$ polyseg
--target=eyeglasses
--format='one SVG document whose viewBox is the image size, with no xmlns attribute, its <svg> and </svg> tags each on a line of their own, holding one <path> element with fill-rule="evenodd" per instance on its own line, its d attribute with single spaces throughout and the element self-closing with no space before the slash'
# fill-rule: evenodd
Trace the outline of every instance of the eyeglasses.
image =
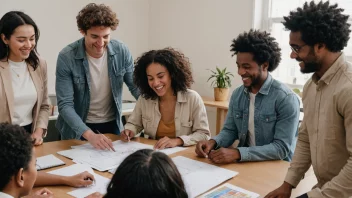
<svg viewBox="0 0 352 198">
<path fill-rule="evenodd" d="M 307 45 L 308 44 L 303 44 L 305 45 L 297 46 L 299 45 L 290 46 L 292 51 L 297 54 L 300 52 L 301 48 Z"/>
</svg>

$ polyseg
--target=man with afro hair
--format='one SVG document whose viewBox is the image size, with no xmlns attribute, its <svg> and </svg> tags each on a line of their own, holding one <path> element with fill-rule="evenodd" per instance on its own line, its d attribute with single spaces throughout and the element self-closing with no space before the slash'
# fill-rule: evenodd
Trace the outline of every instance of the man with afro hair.
<svg viewBox="0 0 352 198">
<path fill-rule="evenodd" d="M 272 77 L 269 73 L 275 70 L 279 65 L 281 58 L 281 50 L 275 40 L 269 33 L 253 30 L 239 35 L 233 42 L 231 46 L 231 50 L 236 57 L 236 62 L 238 70 L 238 74 L 244 83 L 234 91 L 231 97 L 228 112 L 224 126 L 218 135 L 208 141 L 199 142 L 196 147 L 196 153 L 202 157 L 207 157 L 215 163 L 231 163 L 239 161 L 285 160 L 290 161 L 292 157 L 295 146 L 299 120 L 299 100 L 292 90 Z M 238 139 L 239 143 L 237 148 L 229 147 Z"/>
<path fill-rule="evenodd" d="M 328 1 L 316 3 L 312 1 L 309 3 L 305 3 L 303 7 L 291 12 L 284 20 L 283 24 L 290 32 L 291 58 L 296 59 L 299 63 L 302 73 L 314 73 L 311 78 L 304 86 L 303 96 L 304 118 L 300 128 L 294 156 L 283 184 L 277 189 L 270 193 L 265 197 L 290 197 L 292 188 L 296 187 L 312 164 L 318 182 L 312 190 L 299 197 L 327 197 L 346 198 L 352 196 L 352 64 L 348 63 L 342 51 L 349 40 L 350 26 L 347 22 L 349 16 L 342 14 L 343 10 L 337 4 L 331 5 Z"/>
</svg>

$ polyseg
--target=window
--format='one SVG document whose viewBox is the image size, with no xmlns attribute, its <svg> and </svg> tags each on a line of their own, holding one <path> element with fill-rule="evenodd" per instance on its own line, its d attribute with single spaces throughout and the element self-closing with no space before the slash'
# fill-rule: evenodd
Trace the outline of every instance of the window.
<svg viewBox="0 0 352 198">
<path fill-rule="evenodd" d="M 283 16 L 287 16 L 291 10 L 294 10 L 298 7 L 302 7 L 302 6 L 306 0 L 264 0 L 258 4 L 260 4 L 262 8 L 260 16 L 254 16 L 257 17 L 261 17 L 261 29 L 271 32 L 272 36 L 276 38 L 282 50 L 282 60 L 279 66 L 272 74 L 274 77 L 276 79 L 287 84 L 293 88 L 302 88 L 305 82 L 310 78 L 312 74 L 302 74 L 296 60 L 290 58 L 291 50 L 289 44 L 289 31 L 285 30 L 281 22 L 283 21 Z M 344 8 L 344 14 L 350 15 L 349 22 L 352 25 L 352 0 L 330 0 L 331 4 L 338 3 L 339 7 Z M 352 61 L 352 37 L 348 43 L 347 47 L 344 48 L 345 55 L 347 56 L 347 60 Z"/>
</svg>

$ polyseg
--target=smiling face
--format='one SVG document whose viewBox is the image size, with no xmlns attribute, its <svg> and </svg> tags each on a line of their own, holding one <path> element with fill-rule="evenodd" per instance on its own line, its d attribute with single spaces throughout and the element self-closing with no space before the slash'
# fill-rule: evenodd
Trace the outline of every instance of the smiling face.
<svg viewBox="0 0 352 198">
<path fill-rule="evenodd" d="M 151 63 L 146 69 L 147 76 L 148 80 L 148 83 L 151 89 L 160 97 L 165 96 L 165 94 L 173 94 L 173 91 L 171 85 L 171 77 L 169 72 L 166 67 L 158 63 Z"/>
<path fill-rule="evenodd" d="M 305 44 L 301 39 L 301 33 L 299 32 L 291 32 L 290 35 L 290 40 L 289 42 L 292 49 L 293 47 L 292 53 L 291 51 L 290 58 L 295 59 L 299 62 L 300 70 L 303 73 L 310 73 L 318 71 L 321 69 L 321 65 L 319 62 L 314 50 L 314 47 Z"/>
<path fill-rule="evenodd" d="M 253 59 L 253 55 L 252 53 L 244 52 L 240 52 L 237 54 L 237 58 L 236 62 L 238 69 L 238 74 L 242 77 L 243 85 L 248 88 L 253 89 L 259 90 L 262 85 L 267 77 L 267 63 L 266 63 L 261 66 L 259 66 L 257 62 Z"/>
<path fill-rule="evenodd" d="M 99 26 L 89 28 L 86 33 L 82 32 L 85 38 L 85 44 L 86 52 L 91 56 L 95 58 L 100 58 L 104 54 L 104 50 L 105 50 L 110 40 L 111 27 Z"/>
<path fill-rule="evenodd" d="M 27 25 L 22 25 L 17 27 L 12 34 L 9 39 L 5 38 L 5 37 L 2 33 L 1 37 L 3 41 L 9 48 L 9 53 L 8 58 L 13 61 L 16 62 L 20 62 L 28 58 L 30 54 L 30 53 L 34 48 L 36 44 L 35 37 L 35 31 L 33 25 L 29 25 L 25 24 Z"/>
</svg>

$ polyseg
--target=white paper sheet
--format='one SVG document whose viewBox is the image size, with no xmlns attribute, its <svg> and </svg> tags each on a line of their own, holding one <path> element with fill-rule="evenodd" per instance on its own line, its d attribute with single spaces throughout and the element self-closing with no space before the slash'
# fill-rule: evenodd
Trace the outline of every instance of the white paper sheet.
<svg viewBox="0 0 352 198">
<path fill-rule="evenodd" d="M 119 140 L 113 142 L 113 146 L 116 152 L 105 150 L 98 150 L 94 148 L 89 144 L 79 145 L 81 146 L 75 146 L 74 149 L 67 150 L 56 152 L 59 154 L 72 159 L 76 162 L 86 164 L 95 169 L 100 171 L 104 171 L 116 168 L 127 156 L 138 150 L 143 149 L 153 149 L 153 146 L 136 142 L 123 142 Z M 187 148 L 181 147 L 174 147 L 176 148 L 171 148 L 160 150 L 159 151 L 169 155 L 170 154 L 186 149 Z"/>
<path fill-rule="evenodd" d="M 85 171 L 87 171 L 92 174 L 94 173 L 94 172 L 91 167 L 87 166 L 89 165 L 81 164 L 74 164 L 72 165 L 58 169 L 48 172 L 48 173 L 56 175 L 67 176 L 72 176 L 81 173 Z"/>
<path fill-rule="evenodd" d="M 111 180 L 100 175 L 94 173 L 94 171 L 88 165 L 84 164 L 75 164 L 70 166 L 48 172 L 48 173 L 57 175 L 66 176 L 70 176 L 74 175 L 87 171 L 93 175 L 95 179 L 95 180 L 94 184 L 88 187 L 77 188 L 77 189 L 67 193 L 71 195 L 72 196 L 77 197 L 82 198 L 80 197 L 85 197 L 95 192 L 99 192 L 105 195 L 107 187 L 110 181 Z"/>
<path fill-rule="evenodd" d="M 189 197 L 194 197 L 199 195 L 229 179 L 230 179 L 238 174 L 238 172 L 233 171 L 215 166 L 210 164 L 205 163 L 194 160 L 181 156 L 177 156 L 172 159 L 176 165 L 183 179 Z"/>
<path fill-rule="evenodd" d="M 79 188 L 67 193 L 70 194 L 72 196 L 80 198 L 82 197 L 82 198 L 87 196 L 93 193 L 98 192 L 102 194 L 106 194 L 107 190 L 107 187 L 110 181 L 110 179 L 104 177 L 97 174 L 94 174 L 95 182 L 95 184 L 91 186 L 84 188 Z"/>
</svg>

